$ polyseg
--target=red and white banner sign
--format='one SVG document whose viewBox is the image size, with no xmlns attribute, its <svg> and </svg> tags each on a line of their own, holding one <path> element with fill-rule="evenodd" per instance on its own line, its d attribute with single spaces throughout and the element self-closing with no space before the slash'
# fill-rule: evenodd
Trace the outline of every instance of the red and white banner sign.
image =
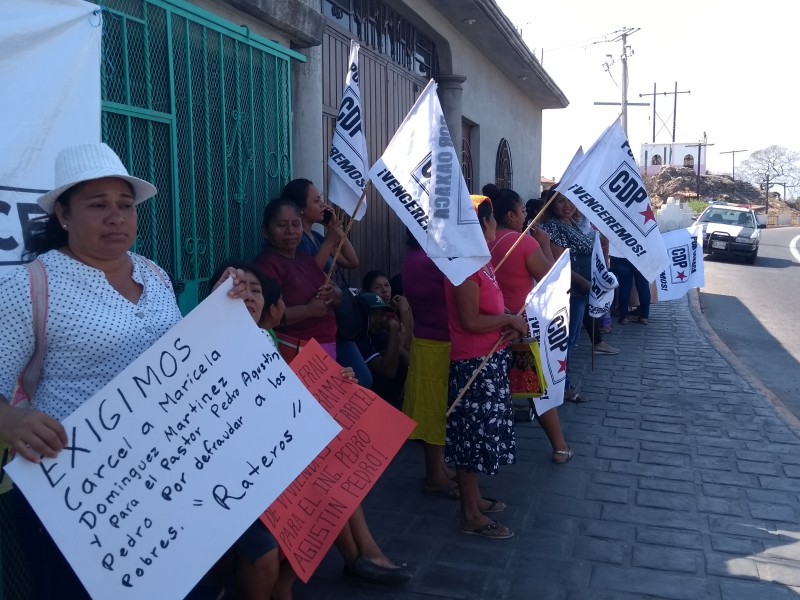
<svg viewBox="0 0 800 600">
<path fill-rule="evenodd" d="M 341 368 L 313 339 L 289 365 L 312 395 L 340 425 L 342 430 L 261 516 L 261 520 L 273 534 L 296 574 L 306 583 L 311 577 L 349 518 L 375 484 L 416 425 L 414 421 L 387 403 L 371 391 L 341 377 Z"/>
</svg>

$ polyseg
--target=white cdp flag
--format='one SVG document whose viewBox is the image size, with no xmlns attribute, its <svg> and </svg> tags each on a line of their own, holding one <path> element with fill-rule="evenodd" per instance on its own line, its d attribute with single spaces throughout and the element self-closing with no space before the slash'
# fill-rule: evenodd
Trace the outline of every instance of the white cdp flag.
<svg viewBox="0 0 800 600">
<path fill-rule="evenodd" d="M 369 174 L 373 185 L 412 233 L 426 253 L 453 284 L 458 285 L 490 260 L 490 254 L 474 209 L 460 167 L 459 154 L 455 149 L 436 94 L 436 83 L 431 79 L 400 126 L 383 154 L 371 168 Z"/>
<path fill-rule="evenodd" d="M 647 192 L 630 149 L 629 142 L 618 119 L 598 139 L 574 168 L 570 166 L 557 187 L 558 191 L 572 202 L 609 241 L 612 246 L 626 258 L 652 283 L 669 262 Z"/>
<path fill-rule="evenodd" d="M 591 284 L 589 298 L 588 310 L 591 317 L 596 318 L 603 316 L 610 308 L 613 302 L 614 296 L 614 290 L 619 286 L 616 276 L 607 269 L 605 258 L 600 245 L 599 234 L 595 233 L 591 270 Z"/>
<path fill-rule="evenodd" d="M 570 250 L 565 250 L 544 278 L 538 282 L 526 299 L 525 310 L 530 336 L 539 342 L 541 360 L 547 387 L 545 393 L 539 398 L 534 399 L 536 410 L 539 415 L 563 403 L 567 364 L 567 354 L 569 343 L 569 292 L 571 284 Z"/>
<path fill-rule="evenodd" d="M 670 261 L 666 270 L 661 273 L 657 281 L 658 289 L 658 301 L 664 301 L 679 299 L 686 295 L 690 289 L 704 287 L 704 268 L 701 232 L 700 228 L 692 227 L 669 232 L 662 235 Z"/>
<path fill-rule="evenodd" d="M 0 2 L 0 80 L 3 84 L 0 120 L 0 265 L 20 264 L 23 250 L 23 233 L 29 221 L 45 214 L 35 201 L 39 196 L 53 187 L 55 157 L 64 147 L 85 143 L 98 143 L 101 139 L 101 96 L 100 83 L 102 20 L 98 5 L 78 0 L 31 0 L 23 2 Z"/>
<path fill-rule="evenodd" d="M 328 165 L 331 171 L 328 196 L 330 200 L 340 207 L 350 216 L 359 221 L 366 213 L 366 202 L 362 202 L 357 214 L 354 214 L 367 182 L 368 160 L 367 148 L 363 125 L 359 81 L 358 53 L 360 46 L 355 41 L 351 41 L 346 79 L 328 160 Z"/>
</svg>

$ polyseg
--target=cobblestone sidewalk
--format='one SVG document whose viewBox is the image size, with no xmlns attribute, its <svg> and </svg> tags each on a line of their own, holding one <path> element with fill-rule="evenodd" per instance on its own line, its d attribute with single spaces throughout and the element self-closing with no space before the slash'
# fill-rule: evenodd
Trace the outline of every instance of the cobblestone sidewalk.
<svg viewBox="0 0 800 600">
<path fill-rule="evenodd" d="M 751 600 L 795 598 L 800 594 L 800 441 L 768 401 L 754 391 L 698 330 L 687 300 L 652 305 L 649 326 L 616 324 L 606 340 L 623 351 L 617 356 L 595 356 L 594 371 L 585 332 L 575 359 L 574 376 L 591 402 L 558 408 L 565 435 L 577 456 L 564 465 L 553 465 L 549 445 L 537 423 L 517 423 L 518 463 L 492 478 L 483 478 L 485 494 L 510 504 L 500 520 L 516 530 L 516 537 L 505 541 L 484 540 L 458 532 L 458 503 L 422 494 L 422 448 L 408 442 L 364 504 L 372 530 L 388 555 L 415 565 L 414 581 L 400 589 L 367 586 L 344 578 L 339 554 L 332 550 L 309 585 L 296 584 L 297 600 L 340 599 L 621 599 L 647 598 Z"/>
</svg>

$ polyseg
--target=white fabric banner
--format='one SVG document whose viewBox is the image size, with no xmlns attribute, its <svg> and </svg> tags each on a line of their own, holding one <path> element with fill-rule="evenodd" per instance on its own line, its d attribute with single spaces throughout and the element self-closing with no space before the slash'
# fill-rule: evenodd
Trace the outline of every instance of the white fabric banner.
<svg viewBox="0 0 800 600">
<path fill-rule="evenodd" d="M 569 343 L 569 292 L 571 284 L 570 252 L 566 249 L 541 281 L 537 283 L 526 299 L 525 310 L 530 336 L 538 341 L 547 389 L 540 398 L 534 399 L 536 410 L 539 415 L 563 403 L 567 364 L 567 354 Z"/>
<path fill-rule="evenodd" d="M 651 283 L 667 265 L 668 259 L 647 192 L 630 149 L 629 142 L 618 119 L 600 137 L 574 167 L 570 166 L 557 187 L 558 191 L 569 199 L 575 205 L 624 257 L 628 259 Z"/>
<path fill-rule="evenodd" d="M 358 58 L 359 44 L 351 40 L 347 74 L 328 160 L 328 165 L 331 171 L 328 194 L 329 199 L 357 221 L 367 213 L 365 200 L 358 209 L 358 214 L 354 214 L 367 182 L 369 164 L 366 141 L 363 126 L 363 113 L 361 105 Z"/>
<path fill-rule="evenodd" d="M 384 153 L 368 172 L 373 185 L 415 237 L 427 254 L 453 284 L 458 285 L 490 260 L 490 254 L 461 172 L 459 156 L 455 149 L 436 94 L 436 83 L 431 80 L 398 129 Z"/>
<path fill-rule="evenodd" d="M 702 228 L 690 227 L 669 232 L 662 235 L 670 261 L 669 265 L 666 270 L 661 273 L 657 281 L 657 296 L 659 301 L 665 301 L 679 299 L 686 295 L 690 289 L 704 287 L 704 263 L 702 245 Z"/>
<path fill-rule="evenodd" d="M 579 147 L 565 170 L 562 179 L 567 178 L 576 165 L 579 164 L 584 155 L 583 147 L 579 145 Z"/>
<path fill-rule="evenodd" d="M 27 0 L 0 3 L 0 81 L 4 87 L 0 99 L 0 130 L 2 137 L 0 148 L 0 265 L 20 264 L 24 248 L 23 233 L 29 221 L 45 214 L 35 202 L 39 195 L 53 188 L 55 157 L 67 145 L 101 142 L 101 100 L 100 77 L 102 21 L 98 5 L 80 0 Z"/>
<path fill-rule="evenodd" d="M 232 285 L 229 279 L 115 378 L 63 421 L 70 443 L 55 459 L 44 459 L 40 465 L 17 458 L 7 466 L 7 472 L 26 497 L 93 599 L 182 598 L 336 435 L 342 430 L 281 358 L 268 335 L 258 328 L 242 302 L 226 296 Z"/>
<path fill-rule="evenodd" d="M 619 286 L 616 276 L 608 270 L 600 242 L 600 236 L 596 232 L 593 250 L 591 277 L 591 285 L 589 297 L 588 311 L 590 316 L 596 318 L 603 316 L 610 308 L 613 302 L 614 296 L 614 290 Z"/>
</svg>

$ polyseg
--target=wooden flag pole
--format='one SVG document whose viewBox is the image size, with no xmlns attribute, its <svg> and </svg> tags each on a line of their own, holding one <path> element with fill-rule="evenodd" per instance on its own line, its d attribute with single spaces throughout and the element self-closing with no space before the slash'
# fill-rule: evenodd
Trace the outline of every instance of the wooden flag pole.
<svg viewBox="0 0 800 600">
<path fill-rule="evenodd" d="M 512 245 L 503 257 L 494 268 L 495 273 L 499 269 L 513 251 L 521 242 L 524 236 L 531 230 L 533 226 L 537 224 L 549 206 L 559 194 L 557 193 L 550 198 L 536 216 L 529 224 L 518 238 Z"/>
<path fill-rule="evenodd" d="M 462 399 L 492 355 L 493 355 L 503 340 L 503 335 L 500 338 L 488 354 L 474 371 L 465 385 L 460 391 L 453 403 L 447 411 L 445 416 L 449 416 Z M 495 273 L 499 269 L 511 253 L 535 224 L 540 220 L 549 206 L 559 194 L 557 193 L 552 195 L 543 207 L 510 248 L 502 259 L 494 268 Z M 515 315 L 520 316 L 524 311 L 525 305 Z"/>
<path fill-rule="evenodd" d="M 355 209 L 351 218 L 344 231 L 343 236 L 339 243 L 338 243 L 333 256 L 333 260 L 329 271 L 326 276 L 323 286 L 327 285 L 330 283 L 332 275 L 336 267 L 336 262 L 343 246 L 348 237 L 351 228 L 355 220 L 355 217 L 360 209 L 365 200 L 368 183 L 368 181 L 362 192 Z"/>
<path fill-rule="evenodd" d="M 447 411 L 445 417 L 449 416 L 460 402 L 479 374 L 490 358 L 495 352 L 505 337 L 502 334 L 501 336 L 487 355 L 480 364 L 473 372 L 471 376 L 465 385 L 460 391 L 453 403 Z"/>
<path fill-rule="evenodd" d="M 501 336 L 487 355 L 473 372 L 470 378 L 461 390 L 460 390 L 458 395 L 446 413 L 446 417 L 450 415 L 462 399 L 492 355 L 494 354 L 499 346 L 504 340 L 506 336 L 502 335 Z M 516 316 L 521 316 L 525 309 L 525 304 L 515 315 Z"/>
</svg>

